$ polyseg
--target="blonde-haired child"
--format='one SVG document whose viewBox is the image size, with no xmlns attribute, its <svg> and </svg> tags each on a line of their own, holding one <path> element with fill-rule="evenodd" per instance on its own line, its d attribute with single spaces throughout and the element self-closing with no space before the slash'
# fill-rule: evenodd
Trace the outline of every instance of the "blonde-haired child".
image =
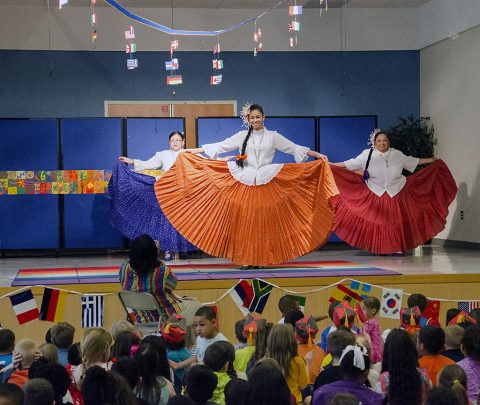
<svg viewBox="0 0 480 405">
<path fill-rule="evenodd" d="M 32 340 L 27 338 L 21 340 L 17 342 L 14 348 L 14 353 L 17 353 L 19 358 L 21 359 L 18 365 L 8 377 L 6 382 L 17 385 L 22 388 L 29 381 L 28 375 L 28 371 L 35 358 L 36 346 L 35 342 Z"/>
<path fill-rule="evenodd" d="M 298 345 L 291 324 L 276 324 L 272 329 L 267 340 L 267 344 L 266 357 L 276 360 L 280 367 L 284 375 L 291 393 L 295 396 L 296 401 L 298 404 L 302 403 L 302 395 L 301 391 L 306 388 L 309 383 L 306 364 L 304 359 L 298 355 Z"/>
<path fill-rule="evenodd" d="M 86 372 L 90 367 L 99 366 L 107 370 L 108 370 L 108 362 L 110 355 L 110 351 L 113 341 L 112 335 L 104 329 L 100 328 L 92 328 L 85 331 L 80 344 L 82 363 L 77 366 L 67 365 L 67 371 L 69 372 L 72 382 L 69 390 L 73 400 L 74 405 L 81 405 L 83 402 L 81 394 L 81 385 Z"/>
</svg>

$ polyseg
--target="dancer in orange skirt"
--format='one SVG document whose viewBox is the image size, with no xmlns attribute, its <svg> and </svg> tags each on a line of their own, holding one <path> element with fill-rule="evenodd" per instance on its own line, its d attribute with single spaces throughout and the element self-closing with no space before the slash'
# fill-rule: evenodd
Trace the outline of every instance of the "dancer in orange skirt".
<svg viewBox="0 0 480 405">
<path fill-rule="evenodd" d="M 390 147 L 388 136 L 384 131 L 376 130 L 371 135 L 371 148 L 363 151 L 358 157 L 339 163 L 331 163 L 335 181 L 341 193 L 333 198 L 336 213 L 333 230 L 340 238 L 349 244 L 376 254 L 389 254 L 406 251 L 422 244 L 436 235 L 445 228 L 448 207 L 455 197 L 457 190 L 455 182 L 448 168 L 443 161 L 432 158 L 420 159 L 405 155 L 401 152 Z M 402 175 L 402 169 L 413 172 L 417 166 L 428 163 L 434 163 L 408 177 Z M 363 170 L 363 176 L 354 171 Z"/>
<path fill-rule="evenodd" d="M 331 197 L 338 193 L 327 159 L 319 153 L 295 144 L 276 132 L 267 130 L 264 126 L 264 113 L 260 105 L 250 105 L 245 115 L 250 129 L 241 131 L 221 142 L 204 145 L 200 148 L 186 150 L 185 154 L 180 155 L 175 164 L 155 185 L 155 191 L 161 208 L 176 229 L 188 240 L 204 251 L 214 256 L 230 258 L 234 263 L 261 266 L 283 262 L 308 253 L 326 242 L 331 231 L 334 214 L 330 201 Z M 303 162 L 310 156 L 319 160 L 301 164 L 272 164 L 276 149 L 294 156 L 296 162 Z M 240 152 L 235 161 L 227 161 L 204 159 L 194 154 L 204 152 L 211 158 L 236 149 Z"/>
</svg>

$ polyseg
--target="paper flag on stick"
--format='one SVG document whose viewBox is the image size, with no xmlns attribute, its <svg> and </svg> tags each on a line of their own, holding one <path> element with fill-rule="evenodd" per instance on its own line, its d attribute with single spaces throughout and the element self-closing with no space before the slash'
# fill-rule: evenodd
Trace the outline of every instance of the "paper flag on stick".
<svg viewBox="0 0 480 405">
<path fill-rule="evenodd" d="M 17 317 L 19 324 L 23 324 L 28 322 L 32 320 L 38 319 L 39 315 L 39 311 L 31 290 L 30 289 L 10 296 L 11 303 L 14 311 Z"/>
<path fill-rule="evenodd" d="M 212 62 L 213 66 L 213 68 L 218 70 L 219 69 L 223 69 L 223 60 L 218 59 L 214 59 Z"/>
<path fill-rule="evenodd" d="M 170 75 L 172 76 L 167 76 L 167 85 L 178 85 L 183 83 L 182 76 L 183 75 Z"/>
<path fill-rule="evenodd" d="M 301 15 L 302 13 L 302 6 L 289 6 L 289 15 L 292 16 L 297 15 Z"/>
<path fill-rule="evenodd" d="M 126 40 L 131 39 L 135 39 L 134 27 L 132 26 L 130 26 L 130 29 L 126 31 L 125 32 L 125 38 Z"/>
<path fill-rule="evenodd" d="M 384 288 L 382 291 L 382 295 L 380 315 L 382 317 L 394 319 L 399 319 L 401 304 L 403 293 L 403 289 L 390 289 Z"/>
<path fill-rule="evenodd" d="M 222 81 L 222 75 L 212 75 L 210 79 L 210 84 L 213 85 L 217 85 L 221 83 Z"/>
<path fill-rule="evenodd" d="M 171 61 L 166 61 L 165 64 L 166 70 L 175 70 L 179 69 L 179 64 L 178 59 L 174 58 L 176 59 L 169 60 Z"/>
</svg>

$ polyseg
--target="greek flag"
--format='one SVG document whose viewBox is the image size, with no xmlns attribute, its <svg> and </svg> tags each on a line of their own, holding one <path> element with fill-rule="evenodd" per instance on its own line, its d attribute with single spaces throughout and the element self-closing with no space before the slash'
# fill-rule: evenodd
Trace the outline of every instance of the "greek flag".
<svg viewBox="0 0 480 405">
<path fill-rule="evenodd" d="M 98 295 L 85 295 L 81 297 L 82 309 L 82 317 L 81 324 L 82 328 L 99 327 L 103 327 L 104 309 L 104 296 Z"/>
</svg>

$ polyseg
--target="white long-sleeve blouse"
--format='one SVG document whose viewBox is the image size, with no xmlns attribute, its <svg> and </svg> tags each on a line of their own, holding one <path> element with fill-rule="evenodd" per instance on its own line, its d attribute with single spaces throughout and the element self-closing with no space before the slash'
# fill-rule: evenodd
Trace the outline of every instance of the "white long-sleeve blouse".
<svg viewBox="0 0 480 405">
<path fill-rule="evenodd" d="M 174 151 L 170 149 L 156 152 L 154 156 L 148 160 L 144 161 L 138 159 L 134 159 L 134 171 L 138 171 L 156 169 L 161 169 L 165 172 L 171 168 L 175 162 L 176 158 L 178 157 L 179 151 Z"/>
</svg>

